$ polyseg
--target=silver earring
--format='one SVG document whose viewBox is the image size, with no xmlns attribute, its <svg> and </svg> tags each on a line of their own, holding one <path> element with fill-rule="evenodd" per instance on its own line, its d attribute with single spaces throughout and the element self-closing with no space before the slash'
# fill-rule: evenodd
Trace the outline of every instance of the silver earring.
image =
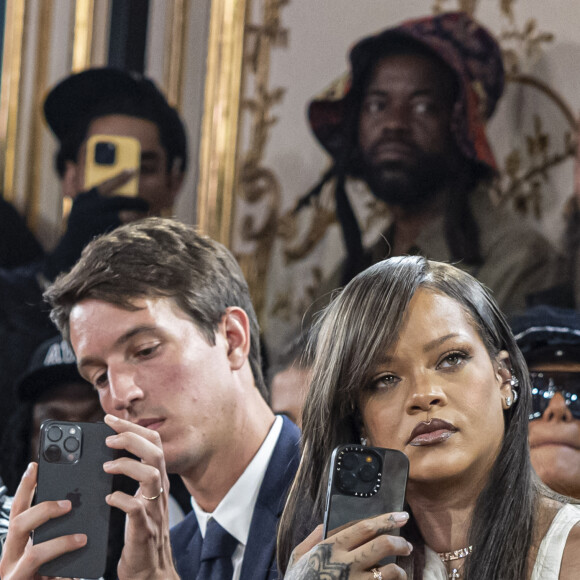
<svg viewBox="0 0 580 580">
<path fill-rule="evenodd" d="M 513 403 L 515 403 L 518 399 L 518 392 L 513 389 L 512 388 Z"/>
<path fill-rule="evenodd" d="M 514 375 L 512 374 L 510 381 L 510 384 L 513 389 L 514 389 L 518 388 L 519 384 L 519 382 L 518 378 Z"/>
<path fill-rule="evenodd" d="M 361 437 L 360 440 L 360 442 L 362 446 L 366 446 L 368 445 L 368 441 L 367 438 L 363 437 Z"/>
<path fill-rule="evenodd" d="M 510 396 L 506 397 L 505 402 L 507 408 L 511 407 L 512 403 L 512 398 L 513 397 Z"/>
</svg>

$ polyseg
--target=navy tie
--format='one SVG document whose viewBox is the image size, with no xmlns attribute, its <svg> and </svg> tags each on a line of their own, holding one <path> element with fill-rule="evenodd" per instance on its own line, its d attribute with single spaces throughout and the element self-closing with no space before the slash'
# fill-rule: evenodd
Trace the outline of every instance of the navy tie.
<svg viewBox="0 0 580 580">
<path fill-rule="evenodd" d="M 202 546 L 200 567 L 197 575 L 196 580 L 230 580 L 233 574 L 232 555 L 238 543 L 236 539 L 220 526 L 218 522 L 211 518 L 208 522 L 205 535 Z"/>
</svg>

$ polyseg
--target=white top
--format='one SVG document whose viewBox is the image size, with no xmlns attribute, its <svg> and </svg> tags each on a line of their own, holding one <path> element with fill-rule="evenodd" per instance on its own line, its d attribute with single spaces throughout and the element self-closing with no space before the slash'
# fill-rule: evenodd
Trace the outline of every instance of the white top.
<svg viewBox="0 0 580 580">
<path fill-rule="evenodd" d="M 573 526 L 580 522 L 580 506 L 573 504 L 565 504 L 556 514 L 548 531 L 541 542 L 532 574 L 531 580 L 558 580 L 562 558 L 568 535 Z M 448 574 L 444 565 L 436 553 L 425 545 L 425 564 L 423 580 L 448 580 Z"/>
<path fill-rule="evenodd" d="M 257 453 L 236 482 L 217 506 L 213 513 L 204 512 L 195 501 L 193 497 L 191 502 L 196 516 L 202 537 L 204 537 L 209 519 L 213 518 L 229 533 L 237 539 L 239 543 L 232 556 L 233 572 L 232 580 L 239 580 L 245 548 L 248 538 L 254 509 L 262 482 L 281 431 L 283 421 L 281 416 L 277 416 L 267 436 Z"/>
<path fill-rule="evenodd" d="M 562 558 L 567 539 L 570 531 L 574 525 L 580 522 L 580 506 L 572 504 L 565 504 L 558 512 L 554 518 L 548 531 L 541 542 L 531 578 L 531 580 L 558 580 Z"/>
<path fill-rule="evenodd" d="M 448 573 L 444 564 L 441 560 L 437 553 L 425 545 L 425 565 L 423 575 L 423 580 L 448 580 Z"/>
</svg>

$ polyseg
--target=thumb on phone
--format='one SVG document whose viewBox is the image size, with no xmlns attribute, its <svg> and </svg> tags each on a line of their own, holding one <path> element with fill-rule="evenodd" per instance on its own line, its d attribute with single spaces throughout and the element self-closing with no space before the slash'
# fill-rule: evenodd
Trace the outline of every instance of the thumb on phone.
<svg viewBox="0 0 580 580">
<path fill-rule="evenodd" d="M 99 194 L 105 196 L 111 196 L 115 190 L 123 185 L 129 181 L 137 175 L 138 171 L 135 169 L 127 169 L 120 172 L 120 173 L 109 179 L 108 179 L 96 186 L 96 188 Z"/>
</svg>

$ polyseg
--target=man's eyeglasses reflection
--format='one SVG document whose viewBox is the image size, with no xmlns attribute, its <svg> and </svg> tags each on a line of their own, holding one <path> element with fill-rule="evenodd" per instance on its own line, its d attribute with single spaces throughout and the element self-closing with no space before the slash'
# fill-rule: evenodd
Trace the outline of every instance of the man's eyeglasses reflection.
<svg viewBox="0 0 580 580">
<path fill-rule="evenodd" d="M 569 410 L 570 414 L 576 419 L 580 419 L 580 372 L 565 372 L 561 371 L 541 372 L 530 372 L 532 387 L 532 412 L 530 415 L 530 420 L 539 419 L 550 406 L 556 394 L 560 396 L 564 404 Z"/>
</svg>

